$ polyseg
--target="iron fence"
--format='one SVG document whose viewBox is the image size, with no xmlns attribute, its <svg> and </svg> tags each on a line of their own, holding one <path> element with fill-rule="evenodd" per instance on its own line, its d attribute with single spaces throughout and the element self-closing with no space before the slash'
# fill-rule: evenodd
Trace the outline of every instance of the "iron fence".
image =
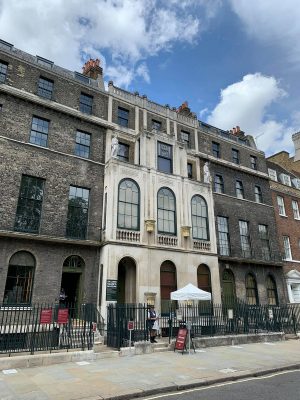
<svg viewBox="0 0 300 400">
<path fill-rule="evenodd" d="M 64 306 L 57 304 L 35 304 L 28 306 L 15 306 L 4 304 L 0 306 L 0 353 L 6 353 L 29 352 L 32 354 L 37 351 L 50 351 L 62 349 L 66 349 L 79 348 L 83 350 L 93 348 L 94 332 L 97 327 L 101 327 L 102 323 L 99 317 L 97 309 L 93 304 L 73 305 Z"/>
<path fill-rule="evenodd" d="M 194 337 L 201 336 L 209 336 L 235 334 L 256 334 L 266 332 L 283 332 L 289 334 L 296 334 L 300 329 L 300 305 L 296 304 L 287 304 L 278 306 L 264 305 L 250 305 L 239 302 L 228 304 L 216 305 L 209 302 L 200 302 L 196 305 L 186 305 L 170 304 L 170 308 L 169 315 L 161 318 L 161 334 L 164 336 L 169 336 L 170 339 L 176 336 L 180 326 L 190 324 L 191 328 L 191 332 Z"/>
<path fill-rule="evenodd" d="M 128 322 L 133 321 L 133 329 L 131 333 L 131 338 L 132 342 L 135 342 L 144 340 L 148 340 L 147 317 L 148 309 L 146 305 L 142 304 L 109 304 L 107 308 L 107 344 L 109 347 L 118 348 L 128 346 L 130 336 L 128 328 Z"/>
<path fill-rule="evenodd" d="M 192 336 L 196 337 L 207 336 L 249 334 L 256 334 L 266 332 L 274 332 L 297 333 L 300 329 L 300 304 L 287 304 L 278 306 L 262 305 L 250 305 L 236 301 L 232 301 L 227 304 L 217 305 L 207 302 L 193 302 L 193 304 L 169 302 L 169 312 L 165 315 L 159 317 L 159 334 L 165 337 L 169 337 L 169 341 L 176 336 L 179 328 L 190 323 Z M 107 345 L 111 347 L 118 348 L 129 345 L 129 337 L 128 322 L 133 320 L 134 326 L 132 333 L 132 342 L 150 339 L 147 327 L 147 314 L 148 310 L 146 305 L 136 304 L 110 304 L 107 309 Z"/>
</svg>

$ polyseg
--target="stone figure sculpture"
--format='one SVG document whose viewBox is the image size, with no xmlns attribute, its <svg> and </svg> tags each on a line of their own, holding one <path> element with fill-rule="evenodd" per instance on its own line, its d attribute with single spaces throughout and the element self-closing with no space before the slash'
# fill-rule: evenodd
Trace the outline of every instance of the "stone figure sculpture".
<svg viewBox="0 0 300 400">
<path fill-rule="evenodd" d="M 119 144 L 118 140 L 116 136 L 115 135 L 112 139 L 111 148 L 111 156 L 115 158 L 117 157 L 119 148 Z"/>
<path fill-rule="evenodd" d="M 211 181 L 211 177 L 209 169 L 208 162 L 205 162 L 203 169 L 204 173 L 204 182 L 206 183 L 210 183 Z"/>
</svg>

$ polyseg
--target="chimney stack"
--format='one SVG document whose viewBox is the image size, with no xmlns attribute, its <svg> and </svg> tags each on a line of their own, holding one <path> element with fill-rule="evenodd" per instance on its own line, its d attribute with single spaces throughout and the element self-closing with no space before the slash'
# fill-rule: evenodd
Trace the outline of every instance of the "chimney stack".
<svg viewBox="0 0 300 400">
<path fill-rule="evenodd" d="M 102 77 L 103 70 L 102 69 L 100 66 L 100 61 L 101 60 L 97 59 L 96 60 L 90 59 L 84 65 L 82 69 L 83 71 L 83 75 L 85 75 L 91 78 L 92 79 L 97 80 L 100 75 Z"/>
</svg>

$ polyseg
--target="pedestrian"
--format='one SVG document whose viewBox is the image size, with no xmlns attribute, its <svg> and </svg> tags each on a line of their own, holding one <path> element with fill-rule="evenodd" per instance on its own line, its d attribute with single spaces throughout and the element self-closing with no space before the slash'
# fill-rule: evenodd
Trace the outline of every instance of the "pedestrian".
<svg viewBox="0 0 300 400">
<path fill-rule="evenodd" d="M 67 296 L 65 292 L 64 288 L 61 288 L 59 298 L 59 302 L 61 306 L 65 306 L 65 304 Z"/>
<path fill-rule="evenodd" d="M 149 306 L 148 315 L 148 327 L 150 334 L 150 342 L 153 343 L 157 343 L 157 341 L 155 340 L 156 334 L 157 336 L 158 323 L 158 319 L 157 314 L 155 310 L 153 305 L 151 305 Z"/>
</svg>

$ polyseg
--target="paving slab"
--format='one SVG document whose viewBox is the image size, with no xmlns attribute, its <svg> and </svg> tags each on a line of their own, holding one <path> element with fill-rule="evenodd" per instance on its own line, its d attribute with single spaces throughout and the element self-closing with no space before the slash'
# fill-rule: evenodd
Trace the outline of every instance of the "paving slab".
<svg viewBox="0 0 300 400">
<path fill-rule="evenodd" d="M 0 370 L 0 400 L 71 400 L 130 399 L 134 397 L 144 397 L 151 394 L 188 388 L 263 374 L 269 372 L 291 368 L 300 369 L 300 340 L 294 340 L 276 342 L 274 346 L 263 343 L 247 344 L 240 346 L 230 346 L 212 347 L 194 352 L 182 354 L 173 351 L 115 358 L 93 359 L 83 363 L 76 360 L 63 364 L 38 366 L 29 368 L 16 368 L 16 374 L 6 374 Z"/>
</svg>

